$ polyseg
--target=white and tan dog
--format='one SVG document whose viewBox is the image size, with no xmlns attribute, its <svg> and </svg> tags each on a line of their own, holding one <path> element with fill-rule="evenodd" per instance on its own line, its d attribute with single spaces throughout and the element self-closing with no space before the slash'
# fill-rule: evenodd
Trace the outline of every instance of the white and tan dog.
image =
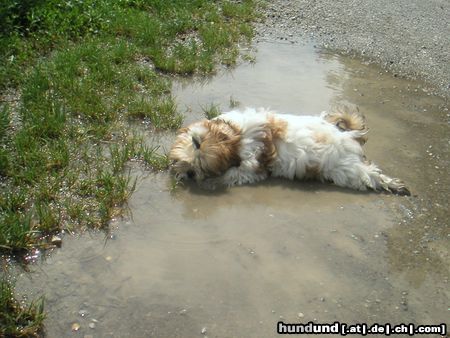
<svg viewBox="0 0 450 338">
<path fill-rule="evenodd" d="M 276 114 L 263 109 L 256 110 L 248 108 L 243 111 L 233 111 L 223 114 L 212 120 L 204 120 L 179 130 L 175 143 L 170 152 L 169 157 L 172 161 L 171 170 L 177 180 L 190 178 L 195 179 L 200 186 L 207 189 L 254 183 L 265 179 L 269 176 L 302 179 L 307 178 L 330 181 L 339 186 L 360 190 L 372 189 L 389 191 L 400 195 L 410 195 L 409 191 L 399 179 L 389 177 L 381 173 L 379 168 L 365 159 L 362 147 L 366 140 L 366 129 L 363 117 L 356 113 L 350 113 L 343 111 L 317 116 L 298 116 L 283 114 Z"/>
</svg>

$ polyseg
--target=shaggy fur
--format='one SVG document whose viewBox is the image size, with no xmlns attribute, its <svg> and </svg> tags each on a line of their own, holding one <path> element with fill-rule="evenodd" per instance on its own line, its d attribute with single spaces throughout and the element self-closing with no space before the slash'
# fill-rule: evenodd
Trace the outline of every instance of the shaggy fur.
<svg viewBox="0 0 450 338">
<path fill-rule="evenodd" d="M 362 146 L 367 140 L 366 135 L 367 131 L 364 118 L 356 113 L 349 113 L 339 110 L 333 113 L 319 116 L 298 116 L 283 114 L 275 114 L 264 109 L 257 110 L 248 108 L 243 111 L 233 111 L 223 114 L 212 120 L 203 120 L 180 130 L 168 157 L 172 160 L 171 170 L 177 180 L 189 178 L 195 179 L 199 185 L 207 189 L 214 189 L 220 186 L 230 186 L 254 183 L 265 179 L 270 176 L 297 179 L 311 178 L 323 181 L 330 181 L 339 186 L 360 190 L 383 190 L 409 196 L 409 191 L 399 179 L 389 177 L 383 174 L 379 168 L 365 159 Z"/>
</svg>

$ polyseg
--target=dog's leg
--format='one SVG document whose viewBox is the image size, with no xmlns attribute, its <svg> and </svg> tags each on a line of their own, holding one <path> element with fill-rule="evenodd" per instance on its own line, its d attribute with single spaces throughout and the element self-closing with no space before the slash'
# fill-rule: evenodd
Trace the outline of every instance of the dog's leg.
<svg viewBox="0 0 450 338">
<path fill-rule="evenodd" d="M 263 180 L 269 177 L 267 171 L 257 167 L 255 167 L 255 163 L 248 161 L 243 161 L 240 166 L 236 167 L 232 167 L 227 170 L 222 176 L 214 178 L 208 178 L 198 183 L 203 188 L 209 190 L 214 190 L 220 187 L 229 187 L 239 185 L 250 184 L 258 182 Z"/>
<path fill-rule="evenodd" d="M 342 163 L 342 165 L 334 167 L 333 169 L 324 174 L 324 178 L 333 181 L 337 186 L 347 187 L 359 190 L 367 190 L 367 187 L 376 191 L 383 190 L 388 191 L 400 195 L 410 195 L 410 191 L 406 187 L 404 183 L 399 179 L 390 177 L 382 174 L 381 170 L 375 164 L 359 161 L 356 163 Z"/>
<path fill-rule="evenodd" d="M 224 184 L 229 187 L 237 185 L 250 184 L 258 182 L 263 180 L 267 178 L 267 171 L 260 169 L 254 170 L 242 165 L 238 167 L 232 167 L 224 174 L 223 179 Z"/>
<path fill-rule="evenodd" d="M 410 196 L 411 194 L 409 190 L 401 180 L 397 178 L 392 178 L 383 174 L 379 174 L 380 182 L 380 187 L 395 194 L 403 196 Z"/>
</svg>

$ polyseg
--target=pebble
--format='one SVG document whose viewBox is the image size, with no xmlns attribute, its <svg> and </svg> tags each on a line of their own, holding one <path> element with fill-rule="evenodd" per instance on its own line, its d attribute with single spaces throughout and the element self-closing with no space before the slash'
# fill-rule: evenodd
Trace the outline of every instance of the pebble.
<svg viewBox="0 0 450 338">
<path fill-rule="evenodd" d="M 94 329 L 95 329 L 96 325 L 94 322 L 92 322 L 88 324 L 89 328 Z"/>
<path fill-rule="evenodd" d="M 201 334 L 205 335 L 207 331 L 207 328 L 205 327 L 203 327 L 201 331 Z"/>
<path fill-rule="evenodd" d="M 299 312 L 298 315 L 299 318 L 303 318 L 304 316 L 305 315 L 301 312 Z"/>
<path fill-rule="evenodd" d="M 71 327 L 72 331 L 76 331 L 75 332 L 79 330 L 80 328 L 80 324 L 78 323 L 73 323 Z"/>
</svg>

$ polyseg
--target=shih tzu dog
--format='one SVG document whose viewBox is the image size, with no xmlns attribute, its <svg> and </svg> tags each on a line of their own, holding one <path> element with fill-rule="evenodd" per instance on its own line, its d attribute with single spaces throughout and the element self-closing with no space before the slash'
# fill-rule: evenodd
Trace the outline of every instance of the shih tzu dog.
<svg viewBox="0 0 450 338">
<path fill-rule="evenodd" d="M 376 165 L 365 159 L 362 147 L 366 141 L 366 130 L 364 118 L 358 113 L 339 110 L 335 112 L 318 116 L 298 116 L 283 114 L 276 114 L 266 110 L 248 108 L 242 111 L 235 110 L 221 115 L 214 119 L 197 122 L 179 130 L 176 140 L 169 154 L 171 165 L 171 171 L 177 180 L 193 179 L 202 187 L 208 189 L 255 183 L 271 176 L 291 179 L 315 179 L 332 182 L 338 186 L 361 190 L 371 189 L 376 191 L 383 190 L 402 195 L 411 195 L 401 180 L 384 175 Z"/>
</svg>

